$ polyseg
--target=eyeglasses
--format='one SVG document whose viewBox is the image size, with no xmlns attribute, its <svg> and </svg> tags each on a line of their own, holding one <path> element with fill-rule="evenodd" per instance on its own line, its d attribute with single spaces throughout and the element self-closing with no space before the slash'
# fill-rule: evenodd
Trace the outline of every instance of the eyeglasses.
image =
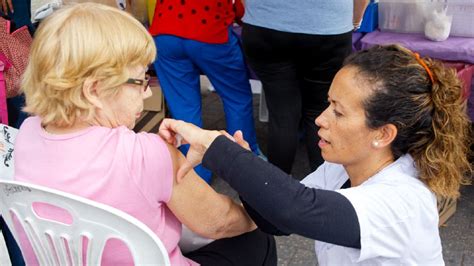
<svg viewBox="0 0 474 266">
<path fill-rule="evenodd" d="M 145 79 L 138 79 L 130 78 L 124 83 L 129 84 L 135 85 L 142 86 L 143 92 L 146 92 L 149 86 L 150 80 L 150 75 L 147 74 L 145 77 Z"/>
</svg>

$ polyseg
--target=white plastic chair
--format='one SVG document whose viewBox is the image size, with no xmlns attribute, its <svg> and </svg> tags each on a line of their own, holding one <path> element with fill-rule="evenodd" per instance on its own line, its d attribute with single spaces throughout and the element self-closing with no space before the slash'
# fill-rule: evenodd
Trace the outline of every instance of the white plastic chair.
<svg viewBox="0 0 474 266">
<path fill-rule="evenodd" d="M 0 179 L 12 180 L 14 173 L 14 144 L 18 130 L 18 129 L 0 123 Z"/>
<path fill-rule="evenodd" d="M 143 223 L 131 216 L 117 209 L 74 195 L 36 185 L 15 181 L 0 180 L 0 210 L 16 241 L 20 243 L 18 234 L 12 218 L 14 213 L 16 219 L 23 228 L 41 266 L 42 265 L 99 265 L 105 245 L 108 239 L 113 238 L 123 241 L 128 247 L 136 265 L 170 265 L 167 250 L 157 236 Z M 39 217 L 33 210 L 33 203 L 44 203 L 59 207 L 69 212 L 73 223 L 68 224 Z M 87 237 L 86 261 L 83 261 L 83 239 Z"/>
</svg>

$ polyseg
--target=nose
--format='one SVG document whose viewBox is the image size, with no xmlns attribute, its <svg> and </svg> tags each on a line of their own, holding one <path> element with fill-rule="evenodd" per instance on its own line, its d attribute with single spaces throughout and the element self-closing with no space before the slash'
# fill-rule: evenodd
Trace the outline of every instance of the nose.
<svg viewBox="0 0 474 266">
<path fill-rule="evenodd" d="M 153 94 L 151 87 L 148 85 L 144 93 L 143 94 L 143 99 L 146 99 L 152 96 Z"/>
<path fill-rule="evenodd" d="M 326 128 L 327 126 L 327 120 L 325 119 L 325 115 L 328 109 L 326 109 L 315 119 L 315 123 L 318 127 L 322 128 Z"/>
</svg>

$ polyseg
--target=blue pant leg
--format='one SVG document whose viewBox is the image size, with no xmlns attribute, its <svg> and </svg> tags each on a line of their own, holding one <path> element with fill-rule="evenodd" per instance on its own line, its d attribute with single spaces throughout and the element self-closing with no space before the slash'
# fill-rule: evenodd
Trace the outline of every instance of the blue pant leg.
<svg viewBox="0 0 474 266">
<path fill-rule="evenodd" d="M 194 41 L 189 41 L 187 47 L 190 55 L 194 61 L 209 79 L 223 101 L 227 127 L 227 131 L 232 134 L 237 130 L 241 129 L 253 152 L 258 152 L 258 147 L 253 114 L 252 94 L 247 70 L 240 45 L 236 36 L 230 30 L 229 35 L 229 41 L 224 44 L 210 44 Z"/>
<path fill-rule="evenodd" d="M 183 44 L 186 40 L 178 37 L 167 35 L 154 36 L 155 43 L 158 50 L 158 55 L 154 64 L 160 84 L 172 117 L 181 120 L 192 123 L 202 128 L 200 83 L 199 80 L 200 72 L 196 65 L 191 61 L 183 48 Z M 211 179 L 211 172 L 203 167 L 202 165 L 198 165 L 195 169 L 196 173 L 207 182 L 209 183 Z M 186 155 L 190 145 L 185 145 L 180 150 Z"/>
</svg>

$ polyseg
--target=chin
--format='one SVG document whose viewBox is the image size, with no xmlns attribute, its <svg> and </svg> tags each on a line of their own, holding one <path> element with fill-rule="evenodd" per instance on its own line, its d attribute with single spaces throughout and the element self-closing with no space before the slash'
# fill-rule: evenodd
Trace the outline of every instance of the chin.
<svg viewBox="0 0 474 266">
<path fill-rule="evenodd" d="M 331 158 L 331 156 L 329 156 L 326 154 L 322 153 L 322 157 L 324 160 L 325 161 L 332 163 L 339 163 L 339 161 L 335 158 Z"/>
</svg>

